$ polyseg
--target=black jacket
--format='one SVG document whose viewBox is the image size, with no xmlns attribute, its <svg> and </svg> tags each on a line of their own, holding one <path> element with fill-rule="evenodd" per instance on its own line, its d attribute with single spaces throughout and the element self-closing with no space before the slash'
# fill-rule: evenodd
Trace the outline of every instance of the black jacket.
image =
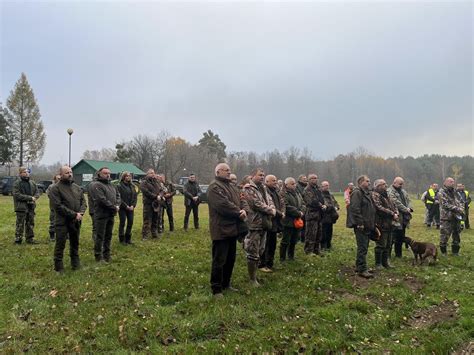
<svg viewBox="0 0 474 355">
<path fill-rule="evenodd" d="M 120 207 L 121 209 L 125 209 L 128 207 L 132 207 L 130 206 L 136 207 L 137 203 L 137 193 L 133 184 L 134 183 L 126 183 L 123 181 L 121 181 L 117 188 L 119 192 L 121 200 L 121 204 Z"/>
<path fill-rule="evenodd" d="M 111 184 L 109 180 L 98 179 L 96 183 L 92 187 L 90 192 L 94 203 L 94 209 L 95 207 L 94 216 L 96 218 L 105 218 L 110 217 L 115 215 L 117 211 L 115 207 L 120 206 L 121 202 L 120 195 L 116 187 Z"/>
<path fill-rule="evenodd" d="M 186 206 L 191 206 L 200 204 L 200 200 L 194 201 L 193 198 L 194 197 L 198 196 L 199 197 L 201 193 L 202 193 L 199 185 L 197 181 L 193 182 L 189 181 L 184 185 L 183 190 L 185 200 L 184 202 Z"/>
</svg>

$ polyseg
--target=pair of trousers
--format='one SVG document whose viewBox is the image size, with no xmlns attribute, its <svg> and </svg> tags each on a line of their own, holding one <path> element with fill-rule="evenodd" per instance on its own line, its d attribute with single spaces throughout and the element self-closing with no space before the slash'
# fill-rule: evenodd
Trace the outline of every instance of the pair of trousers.
<svg viewBox="0 0 474 355">
<path fill-rule="evenodd" d="M 185 208 L 184 225 L 184 229 L 187 229 L 188 227 L 190 214 L 192 210 L 193 215 L 194 223 L 195 230 L 199 228 L 199 207 L 200 206 L 192 204 L 194 205 L 186 205 Z"/>
<path fill-rule="evenodd" d="M 120 242 L 130 242 L 131 238 L 131 233 L 134 221 L 134 213 L 133 209 L 132 211 L 122 208 L 119 211 L 119 238 Z M 126 224 L 126 229 L 125 227 Z"/>
<path fill-rule="evenodd" d="M 102 258 L 106 260 L 110 258 L 110 246 L 112 237 L 112 233 L 114 224 L 114 216 L 109 216 L 111 217 L 97 218 L 95 222 L 96 224 L 96 237 L 94 243 L 94 254 L 97 260 Z"/>
<path fill-rule="evenodd" d="M 212 258 L 211 277 L 210 281 L 213 294 L 220 293 L 225 289 L 229 288 L 236 257 L 236 247 L 237 237 L 232 237 L 230 238 L 226 238 L 222 240 L 216 240 L 212 241 Z"/>
<path fill-rule="evenodd" d="M 54 252 L 54 262 L 56 266 L 62 264 L 64 251 L 67 239 L 69 239 L 69 253 L 71 261 L 71 265 L 75 267 L 79 266 L 79 241 L 81 222 L 72 221 L 64 225 L 55 226 L 56 239 L 55 243 Z"/>
</svg>

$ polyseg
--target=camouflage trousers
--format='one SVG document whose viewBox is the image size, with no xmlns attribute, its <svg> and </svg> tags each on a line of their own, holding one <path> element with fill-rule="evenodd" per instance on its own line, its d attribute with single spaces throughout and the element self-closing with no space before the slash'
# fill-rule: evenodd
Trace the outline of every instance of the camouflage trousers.
<svg viewBox="0 0 474 355">
<path fill-rule="evenodd" d="M 320 254 L 320 249 L 322 229 L 321 222 L 318 220 L 306 220 L 305 237 L 305 241 L 304 250 L 306 254 Z"/>
<path fill-rule="evenodd" d="M 24 233 L 26 240 L 32 240 L 34 237 L 34 220 L 35 214 L 34 210 L 29 210 L 25 212 L 16 212 L 16 224 L 15 239 L 21 241 Z"/>
<path fill-rule="evenodd" d="M 248 260 L 258 261 L 263 254 L 265 250 L 266 240 L 266 231 L 260 230 L 250 230 L 246 236 L 244 240 L 243 246 Z"/>
<path fill-rule="evenodd" d="M 459 220 L 451 221 L 442 220 L 440 227 L 440 247 L 446 247 L 448 243 L 450 236 L 452 236 L 452 246 L 460 246 L 460 230 L 461 232 L 460 224 Z"/>
</svg>

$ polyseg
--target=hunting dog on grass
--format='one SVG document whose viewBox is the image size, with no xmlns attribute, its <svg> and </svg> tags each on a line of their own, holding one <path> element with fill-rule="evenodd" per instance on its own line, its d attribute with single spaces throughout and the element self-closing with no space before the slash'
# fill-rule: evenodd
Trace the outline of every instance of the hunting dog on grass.
<svg viewBox="0 0 474 355">
<path fill-rule="evenodd" d="M 436 246 L 432 243 L 422 242 L 418 242 L 408 237 L 405 237 L 404 242 L 408 243 L 412 250 L 414 255 L 413 266 L 418 260 L 418 256 L 420 259 L 420 266 L 426 258 L 432 259 L 428 261 L 428 264 L 431 264 L 431 260 L 436 263 L 437 257 L 437 250 Z"/>
</svg>

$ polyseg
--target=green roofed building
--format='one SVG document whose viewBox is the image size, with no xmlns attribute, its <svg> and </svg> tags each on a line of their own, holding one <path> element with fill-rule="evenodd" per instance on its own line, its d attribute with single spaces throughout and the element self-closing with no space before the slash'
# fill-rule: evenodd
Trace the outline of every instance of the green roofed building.
<svg viewBox="0 0 474 355">
<path fill-rule="evenodd" d="M 76 164 L 72 167 L 74 178 L 75 183 L 81 186 L 85 186 L 89 184 L 92 180 L 95 174 L 100 168 L 104 167 L 108 167 L 111 171 L 111 179 L 113 180 L 118 179 L 121 173 L 125 171 L 129 172 L 133 175 L 133 179 L 139 179 L 147 175 L 141 170 L 131 163 L 127 163 L 107 161 L 90 160 L 82 159 Z"/>
</svg>

